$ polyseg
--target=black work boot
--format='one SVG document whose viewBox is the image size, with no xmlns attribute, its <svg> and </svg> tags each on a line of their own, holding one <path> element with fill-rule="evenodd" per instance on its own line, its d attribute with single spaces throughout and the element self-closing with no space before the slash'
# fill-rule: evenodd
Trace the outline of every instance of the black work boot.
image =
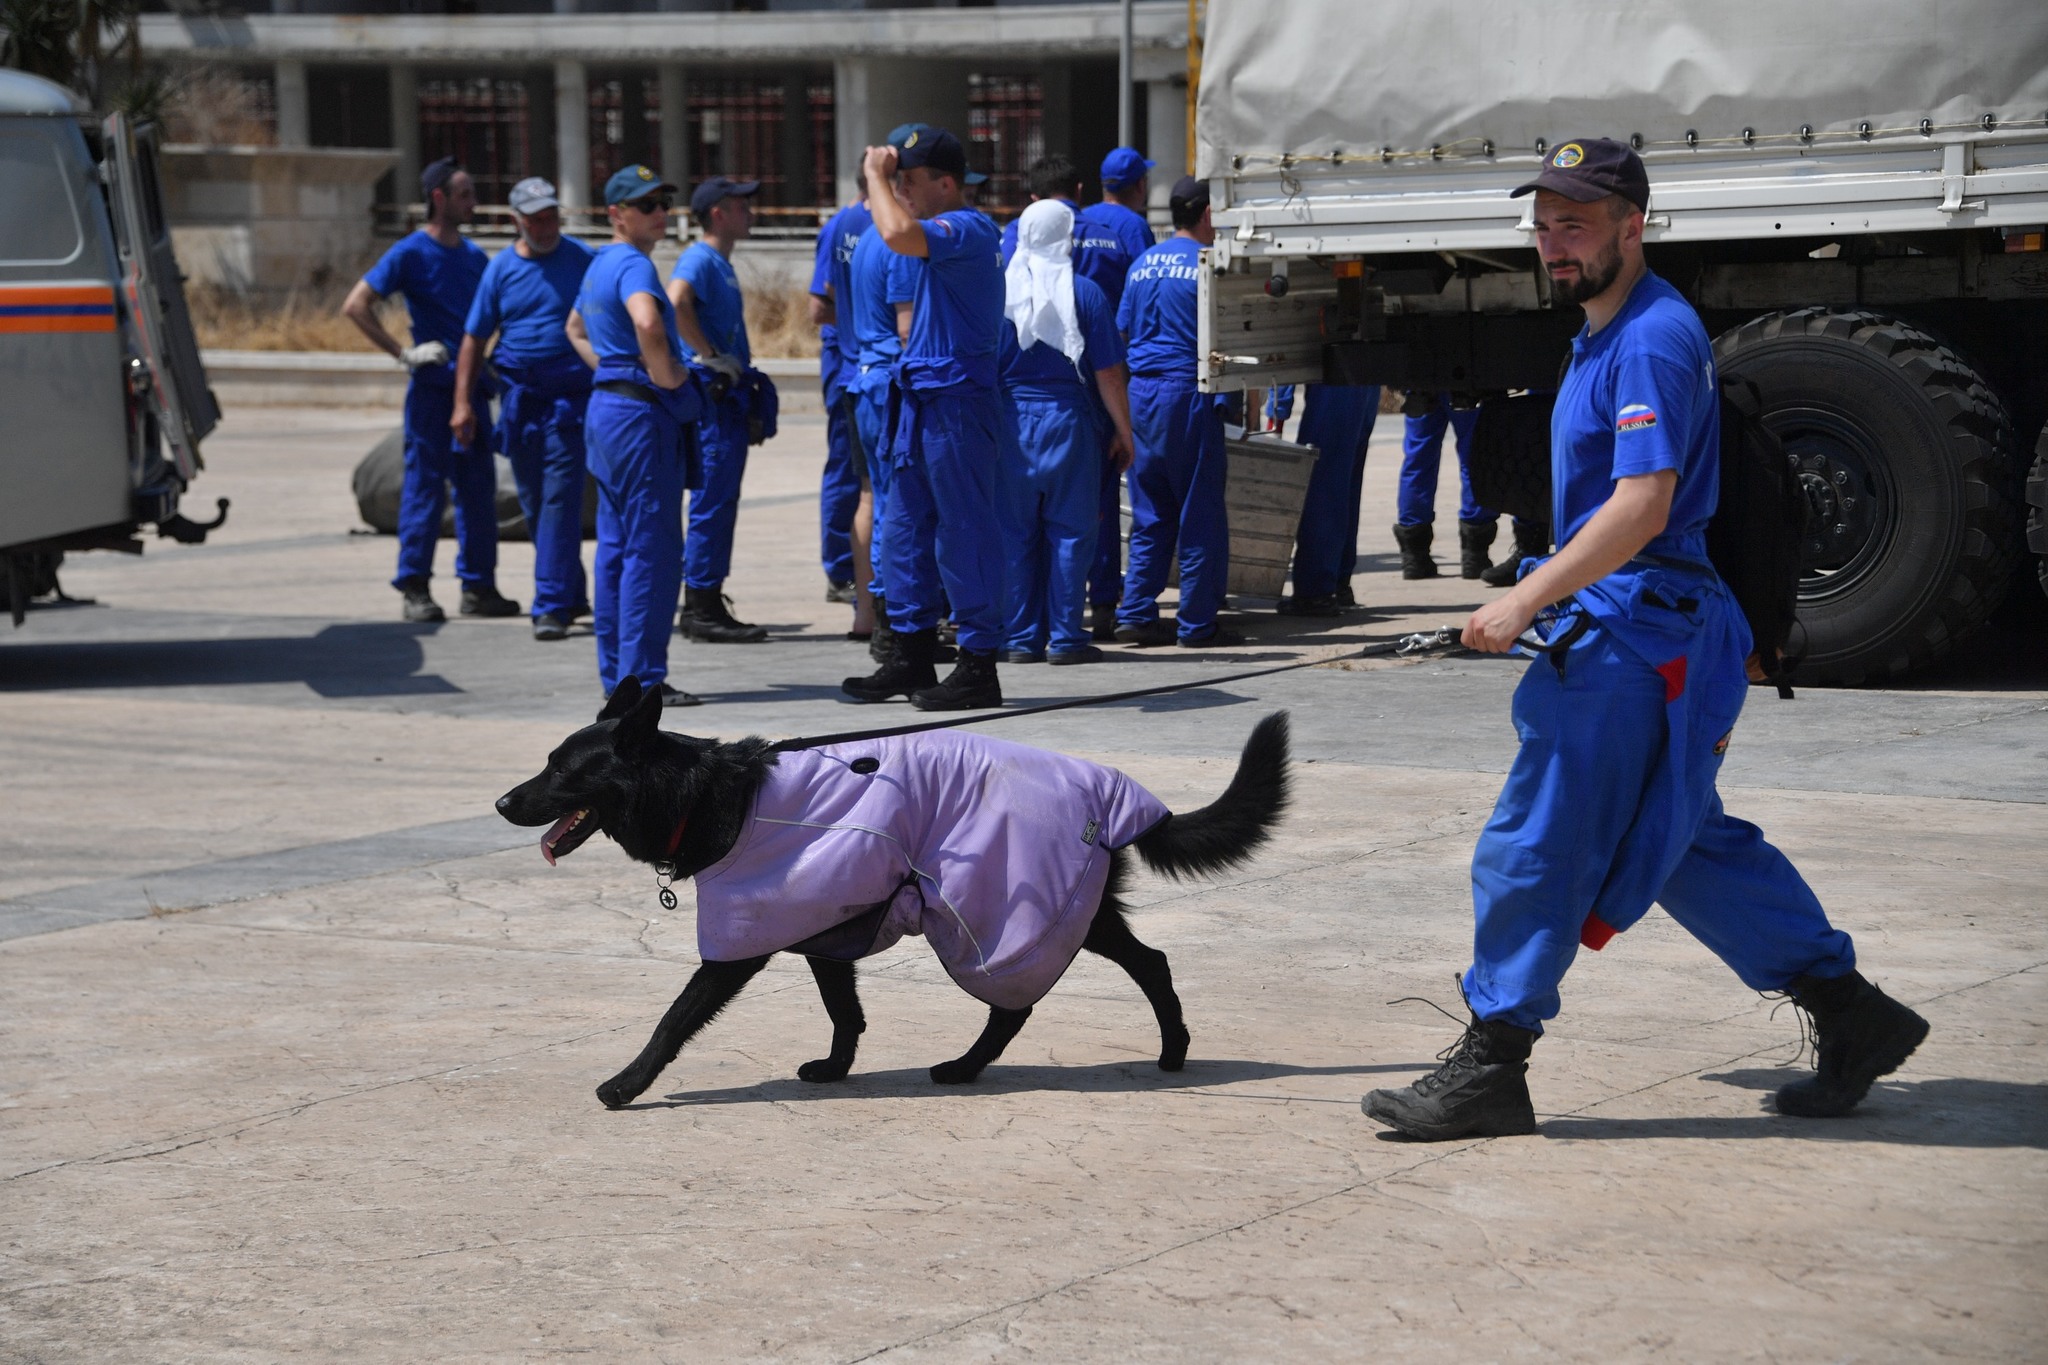
<svg viewBox="0 0 2048 1365">
<path fill-rule="evenodd" d="M 1479 1020 L 1475 1015 L 1463 1036 L 1440 1056 L 1441 1067 L 1400 1090 L 1374 1090 L 1365 1096 L 1361 1106 L 1366 1115 L 1412 1138 L 1434 1141 L 1473 1136 L 1531 1135 L 1536 1129 L 1533 1106 L 1526 1082 L 1527 1061 L 1537 1033 L 1503 1023 Z"/>
<path fill-rule="evenodd" d="M 1513 524 L 1513 549 L 1508 555 L 1489 569 L 1480 574 L 1480 581 L 1491 587 L 1509 587 L 1518 581 L 1522 559 L 1542 556 L 1548 553 L 1550 529 L 1547 523 L 1529 523 L 1516 519 Z"/>
<path fill-rule="evenodd" d="M 1780 1087 L 1775 1096 L 1778 1112 L 1801 1117 L 1833 1117 L 1848 1114 L 1865 1096 L 1875 1079 L 1895 1071 L 1929 1034 L 1930 1025 L 1912 1009 L 1892 999 L 1854 970 L 1844 976 L 1826 979 L 1807 976 L 1796 978 L 1788 989 L 1793 1002 L 1812 1019 L 1818 1067 L 1815 1076 Z"/>
<path fill-rule="evenodd" d="M 858 702 L 881 702 L 897 696 L 908 696 L 919 689 L 929 687 L 938 681 L 932 658 L 936 648 L 936 630 L 926 629 L 921 631 L 892 633 L 889 655 L 874 674 L 864 677 L 848 677 L 841 682 L 842 691 Z"/>
<path fill-rule="evenodd" d="M 732 616 L 720 588 L 686 588 L 684 602 L 679 615 L 677 632 L 687 638 L 708 643 L 749 643 L 767 640 L 767 629 L 758 625 L 741 622 Z"/>
<path fill-rule="evenodd" d="M 873 598 L 874 626 L 868 644 L 869 657 L 878 665 L 887 663 L 893 652 L 893 634 L 889 622 L 887 601 L 881 596 L 876 594 Z"/>
<path fill-rule="evenodd" d="M 1400 553 L 1402 579 L 1407 580 L 1431 579 L 1438 576 L 1438 570 L 1430 552 L 1433 535 L 1433 525 L 1428 522 L 1412 526 L 1394 525 L 1393 531 Z"/>
<path fill-rule="evenodd" d="M 1478 580 L 1492 566 L 1489 551 L 1497 536 L 1497 519 L 1459 521 L 1460 559 L 1460 577 L 1467 580 Z"/>
<path fill-rule="evenodd" d="M 1096 602 L 1091 605 L 1090 622 L 1090 631 L 1092 639 L 1099 642 L 1107 642 L 1116 640 L 1116 620 L 1117 602 Z"/>
<path fill-rule="evenodd" d="M 492 583 L 475 586 L 465 586 L 459 600 L 460 615 L 490 618 L 512 617 L 520 614 L 519 603 L 506 597 Z"/>
<path fill-rule="evenodd" d="M 413 623 L 439 623 L 445 621 L 445 612 L 434 600 L 429 592 L 426 578 L 417 578 L 404 579 L 396 585 L 403 597 L 402 620 Z"/>
<path fill-rule="evenodd" d="M 946 711 L 1000 707 L 1003 703 L 997 672 L 995 651 L 974 651 L 959 647 L 956 666 L 945 680 L 911 693 L 911 703 L 915 708 L 925 711 Z"/>
</svg>

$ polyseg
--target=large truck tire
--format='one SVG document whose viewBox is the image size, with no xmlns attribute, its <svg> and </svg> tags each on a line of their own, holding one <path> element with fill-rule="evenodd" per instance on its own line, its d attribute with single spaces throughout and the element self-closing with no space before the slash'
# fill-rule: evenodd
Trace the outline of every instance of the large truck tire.
<svg viewBox="0 0 2048 1365">
<path fill-rule="evenodd" d="M 2028 505 L 2026 531 L 2028 548 L 2036 558 L 2037 579 L 2044 594 L 2048 594 L 2048 427 L 2044 427 L 2036 446 L 2034 461 L 2026 485 L 2026 501 Z"/>
<path fill-rule="evenodd" d="M 1720 370 L 1753 381 L 1762 393 L 1764 418 L 1795 463 L 1810 504 L 1794 648 L 1800 682 L 1856 685 L 1896 677 L 1943 656 L 1990 614 L 2012 579 L 2021 540 L 2018 491 L 2010 424 L 1998 397 L 1956 353 L 1925 333 L 1877 313 L 1811 308 L 1762 316 L 1723 334 L 1714 344 Z"/>
<path fill-rule="evenodd" d="M 359 463 L 352 476 L 352 488 L 362 520 L 379 533 L 396 535 L 404 470 L 404 429 L 398 428 L 384 436 Z M 494 457 L 497 478 L 496 501 L 500 540 L 527 540 L 531 538 L 517 497 L 517 487 L 508 460 L 501 454 Z M 582 539 L 592 539 L 595 534 L 597 495 L 595 481 L 587 478 L 583 509 Z M 444 511 L 440 538 L 454 538 L 452 505 Z"/>
<path fill-rule="evenodd" d="M 1481 403 L 1466 464 L 1476 501 L 1490 512 L 1508 515 L 1525 522 L 1548 524 L 1551 518 L 1550 423 L 1555 394 L 1549 392 L 1486 399 Z"/>
</svg>

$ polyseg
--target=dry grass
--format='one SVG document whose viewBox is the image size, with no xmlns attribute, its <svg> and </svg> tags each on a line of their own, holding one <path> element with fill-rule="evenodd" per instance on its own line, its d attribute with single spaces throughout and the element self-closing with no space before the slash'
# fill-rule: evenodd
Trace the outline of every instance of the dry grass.
<svg viewBox="0 0 2048 1365">
<path fill-rule="evenodd" d="M 239 296 L 232 291 L 199 284 L 187 285 L 187 301 L 200 344 L 203 348 L 266 351 L 367 352 L 372 348 L 356 327 L 339 313 L 351 281 L 327 289 L 298 291 L 279 296 Z M 820 353 L 817 331 L 808 320 L 807 295 L 796 290 L 750 295 L 746 302 L 748 330 L 757 358 L 814 358 Z M 402 341 L 409 337 L 405 304 L 395 299 L 385 301 L 380 314 L 385 327 Z"/>
</svg>

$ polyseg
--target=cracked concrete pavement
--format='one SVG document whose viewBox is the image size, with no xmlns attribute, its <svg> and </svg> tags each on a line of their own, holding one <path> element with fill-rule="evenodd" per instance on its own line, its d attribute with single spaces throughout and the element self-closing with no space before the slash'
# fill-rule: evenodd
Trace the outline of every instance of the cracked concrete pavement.
<svg viewBox="0 0 2048 1365">
<path fill-rule="evenodd" d="M 690 899 L 664 913 L 650 875 L 598 839 L 553 869 L 488 807 L 595 705 L 590 638 L 536 645 L 519 622 L 397 623 L 386 539 L 352 535 L 347 471 L 390 414 L 280 409 L 231 412 L 198 492 L 236 498 L 235 519 L 208 546 L 74 560 L 64 584 L 102 604 L 41 611 L 0 645 L 0 981 L 0 1360 L 806 1360 L 1845 1359 L 2038 1359 L 2048 1255 L 2048 1056 L 2041 1029 L 2048 958 L 2048 661 L 2039 614 L 2015 613 L 1945 668 L 1893 691 L 1754 694 L 1726 768 L 1727 803 L 1786 847 L 1857 942 L 1866 971 L 1933 1021 L 1931 1040 L 1849 1120 L 1800 1124 L 1769 1111 L 1800 1045 L 1792 1011 L 1749 992 L 1660 913 L 1576 966 L 1532 1069 L 1538 1136 L 1429 1146 L 1390 1140 L 1357 1112 L 1361 1091 L 1423 1070 L 1457 1028 L 1413 996 L 1452 1008 L 1470 934 L 1465 865 L 1512 748 L 1505 703 L 1520 663 L 1470 659 L 1336 666 L 1004 723 L 998 732 L 1118 764 L 1182 809 L 1215 793 L 1254 718 L 1284 705 L 1296 716 L 1299 803 L 1269 855 L 1212 885 L 1136 879 L 1137 931 L 1170 955 L 1195 1042 L 1186 1071 L 1159 1073 L 1150 1010 L 1117 969 L 1084 956 L 977 1085 L 937 1089 L 923 1069 L 965 1047 L 982 1014 L 914 940 L 862 970 L 869 1028 L 852 1078 L 828 1087 L 794 1079 L 830 1034 L 803 965 L 775 962 L 629 1112 L 604 1112 L 591 1089 L 633 1055 L 695 962 Z M 702 733 L 812 734 L 909 718 L 836 702 L 834 683 L 863 664 L 811 556 L 820 428 L 798 417 L 751 469 L 733 592 L 742 615 L 772 624 L 768 646 L 676 648 L 679 680 L 712 701 L 669 722 Z M 1123 651 L 1101 668 L 1004 670 L 1018 701 L 1214 676 L 1457 619 L 1474 585 L 1398 580 L 1386 526 L 1399 423 L 1383 418 L 1369 465 L 1361 616 L 1310 625 L 1253 613 L 1249 647 L 1212 654 Z M 522 597 L 528 550 L 506 546 L 501 582 Z"/>
</svg>

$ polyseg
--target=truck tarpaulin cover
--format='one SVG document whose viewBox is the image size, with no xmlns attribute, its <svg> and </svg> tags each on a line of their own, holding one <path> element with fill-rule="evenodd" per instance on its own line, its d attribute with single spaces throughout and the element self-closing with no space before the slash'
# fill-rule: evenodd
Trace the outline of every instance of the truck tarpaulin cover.
<svg viewBox="0 0 2048 1365">
<path fill-rule="evenodd" d="M 1689 129 L 1708 139 L 1814 130 L 1914 130 L 1923 118 L 1940 125 L 1973 124 L 1988 112 L 2002 120 L 2039 120 L 2048 109 L 2048 0 L 1670 0 L 1512 5 L 1493 0 L 1414 0 L 1404 5 L 1365 5 L 1356 0 L 1287 0 L 1280 5 L 1222 0 L 1209 7 L 1198 103 L 1198 175 L 1229 176 L 1232 158 L 1406 152 L 1490 138 L 1501 153 L 1530 154 L 1535 141 L 1601 134 L 1681 144 Z M 1622 110 L 1631 126 L 1613 126 Z"/>
</svg>

